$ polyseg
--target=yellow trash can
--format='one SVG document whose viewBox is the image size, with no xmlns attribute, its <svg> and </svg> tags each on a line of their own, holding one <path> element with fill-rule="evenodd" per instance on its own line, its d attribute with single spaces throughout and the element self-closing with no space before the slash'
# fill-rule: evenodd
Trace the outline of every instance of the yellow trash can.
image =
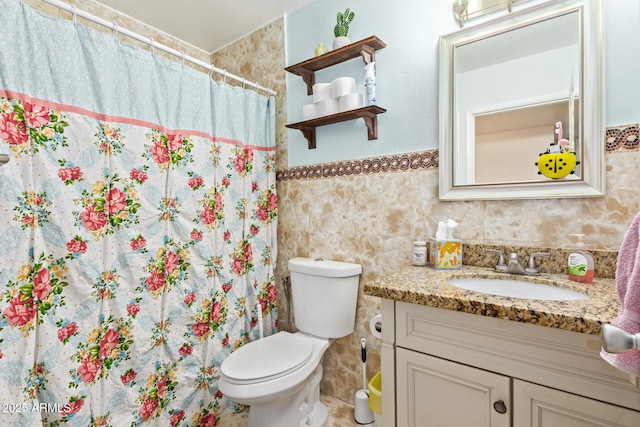
<svg viewBox="0 0 640 427">
<path fill-rule="evenodd" d="M 375 427 L 382 427 L 382 421 L 381 417 L 382 409 L 382 396 L 381 381 L 382 383 L 381 371 L 379 371 L 371 380 L 368 384 L 369 397 L 368 402 L 368 407 L 374 414 Z"/>
</svg>

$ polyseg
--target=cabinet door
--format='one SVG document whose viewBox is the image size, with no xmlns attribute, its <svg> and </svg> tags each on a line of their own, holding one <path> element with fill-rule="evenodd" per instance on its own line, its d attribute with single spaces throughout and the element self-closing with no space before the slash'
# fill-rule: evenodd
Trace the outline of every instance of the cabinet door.
<svg viewBox="0 0 640 427">
<path fill-rule="evenodd" d="M 457 363 L 400 348 L 397 348 L 397 425 L 405 427 L 443 427 L 447 426 L 464 427 L 507 427 L 511 425 L 510 378 Z"/>
<path fill-rule="evenodd" d="M 582 427 L 597 426 L 636 427 L 640 426 L 640 412 L 635 411 L 557 390 L 518 380 L 513 380 L 514 416 L 514 426 L 523 427 L 527 426 L 546 427 Z"/>
</svg>

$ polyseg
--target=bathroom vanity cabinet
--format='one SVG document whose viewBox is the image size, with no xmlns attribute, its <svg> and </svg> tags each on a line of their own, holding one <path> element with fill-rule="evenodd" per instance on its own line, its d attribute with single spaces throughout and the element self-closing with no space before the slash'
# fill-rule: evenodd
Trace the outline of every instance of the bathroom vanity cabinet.
<svg viewBox="0 0 640 427">
<path fill-rule="evenodd" d="M 601 336 L 438 308 L 387 299 L 382 299 L 383 341 L 382 352 L 383 427 L 478 426 L 506 427 L 511 426 L 567 427 L 590 426 L 640 426 L 640 391 L 627 375 L 610 366 L 600 358 Z"/>
</svg>

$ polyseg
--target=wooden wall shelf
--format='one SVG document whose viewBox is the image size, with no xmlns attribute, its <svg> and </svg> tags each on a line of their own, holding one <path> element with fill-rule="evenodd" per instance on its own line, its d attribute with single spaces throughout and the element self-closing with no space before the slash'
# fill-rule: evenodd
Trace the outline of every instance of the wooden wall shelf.
<svg viewBox="0 0 640 427">
<path fill-rule="evenodd" d="M 324 54 L 290 66 L 285 68 L 286 71 L 298 75 L 302 77 L 307 86 L 307 94 L 312 96 L 312 87 L 315 83 L 315 71 L 323 69 L 354 58 L 361 56 L 366 65 L 371 62 L 375 62 L 375 52 L 386 47 L 386 44 L 375 36 L 371 36 L 367 38 L 350 44 L 341 48 L 330 51 Z"/>
<path fill-rule="evenodd" d="M 316 149 L 315 129 L 320 126 L 361 118 L 364 120 L 368 130 L 368 140 L 373 140 L 377 139 L 377 115 L 386 112 L 385 109 L 375 105 L 363 107 L 313 119 L 286 125 L 287 128 L 296 129 L 300 130 L 308 142 L 308 149 Z"/>
<path fill-rule="evenodd" d="M 375 61 L 375 52 L 386 47 L 386 44 L 375 36 L 371 36 L 343 47 L 285 68 L 287 72 L 301 76 L 307 86 L 307 94 L 312 96 L 315 82 L 315 71 L 323 69 L 361 56 L 366 65 Z M 300 130 L 307 141 L 309 149 L 316 149 L 316 127 L 355 119 L 363 118 L 368 131 L 368 140 L 374 140 L 378 138 L 377 125 L 377 115 L 387 111 L 376 105 L 372 105 L 287 125 L 287 128 Z"/>
</svg>

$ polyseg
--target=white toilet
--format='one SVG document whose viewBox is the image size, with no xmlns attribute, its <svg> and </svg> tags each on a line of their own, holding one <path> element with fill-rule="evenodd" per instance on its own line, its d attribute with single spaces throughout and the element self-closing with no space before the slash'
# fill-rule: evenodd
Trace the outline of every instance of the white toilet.
<svg viewBox="0 0 640 427">
<path fill-rule="evenodd" d="M 325 425 L 328 418 L 327 408 L 319 400 L 319 388 L 322 375 L 322 358 L 332 339 L 350 335 L 354 330 L 359 278 L 362 271 L 361 265 L 327 260 L 316 260 L 298 257 L 288 261 L 291 275 L 291 290 L 296 327 L 300 331 L 295 333 L 281 332 L 249 343 L 239 348 L 223 361 L 220 369 L 219 390 L 233 401 L 250 406 L 248 427 L 320 427 Z"/>
</svg>

